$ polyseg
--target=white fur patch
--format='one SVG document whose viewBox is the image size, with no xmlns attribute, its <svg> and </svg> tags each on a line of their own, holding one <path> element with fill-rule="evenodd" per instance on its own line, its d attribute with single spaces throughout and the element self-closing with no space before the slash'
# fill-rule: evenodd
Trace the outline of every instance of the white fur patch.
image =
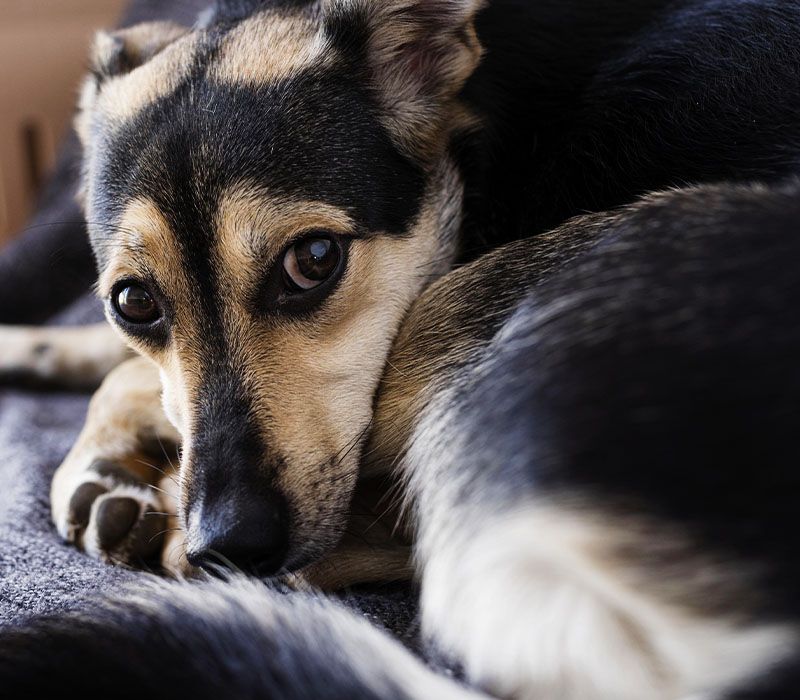
<svg viewBox="0 0 800 700">
<path fill-rule="evenodd" d="M 531 504 L 531 508 L 495 519 L 474 537 L 442 544 L 424 552 L 422 602 L 424 629 L 462 659 L 471 677 L 505 697 L 528 698 L 644 700 L 690 697 L 710 699 L 776 663 L 796 647 L 797 631 L 782 625 L 739 626 L 735 621 L 693 614 L 661 601 L 647 589 L 630 587 L 619 569 L 599 562 L 594 554 L 608 546 L 604 539 L 614 534 L 559 508 Z"/>
<path fill-rule="evenodd" d="M 432 671 L 390 636 L 349 611 L 321 597 L 310 595 L 294 595 L 280 596 L 270 592 L 260 582 L 234 576 L 230 581 L 195 584 L 173 584 L 148 588 L 143 593 L 135 592 L 126 598 L 126 605 L 134 604 L 154 617 L 159 617 L 165 601 L 171 610 L 182 609 L 184 615 L 201 615 L 212 623 L 215 619 L 223 625 L 235 623 L 237 619 L 247 619 L 248 623 L 261 628 L 267 638 L 273 637 L 285 644 L 297 644 L 308 649 L 311 655 L 324 654 L 326 646 L 335 645 L 334 655 L 347 657 L 352 676 L 367 693 L 379 697 L 397 697 L 398 688 L 404 690 L 403 697 L 442 700 L 476 700 L 485 696 L 461 686 L 451 680 Z"/>
<path fill-rule="evenodd" d="M 747 623 L 709 611 L 706 615 L 700 605 L 683 606 L 664 593 L 663 582 L 691 597 L 699 590 L 696 580 L 741 581 L 737 568 L 687 561 L 687 579 L 662 581 L 663 571 L 619 554 L 620 550 L 647 552 L 650 539 L 587 503 L 580 510 L 527 491 L 524 485 L 511 501 L 491 495 L 488 483 L 482 498 L 474 483 L 482 478 L 473 453 L 466 449 L 464 425 L 456 426 L 454 389 L 442 390 L 421 419 L 405 461 L 407 484 L 418 517 L 416 559 L 422 582 L 421 608 L 424 632 L 463 663 L 469 678 L 502 697 L 571 700 L 709 700 L 771 668 L 797 649 L 798 630 L 788 625 Z"/>
</svg>

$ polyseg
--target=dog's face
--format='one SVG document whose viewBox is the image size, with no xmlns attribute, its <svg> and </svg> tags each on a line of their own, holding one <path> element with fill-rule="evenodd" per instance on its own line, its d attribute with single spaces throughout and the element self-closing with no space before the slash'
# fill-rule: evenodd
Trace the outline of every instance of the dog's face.
<svg viewBox="0 0 800 700">
<path fill-rule="evenodd" d="M 187 528 L 189 552 L 199 559 L 212 548 L 242 563 L 261 562 L 270 570 L 299 567 L 332 546 L 340 536 L 357 474 L 361 444 L 371 422 L 373 395 L 394 335 L 410 302 L 451 263 L 459 221 L 461 185 L 447 154 L 448 137 L 461 112 L 455 96 L 479 60 L 480 50 L 472 26 L 477 0 L 326 0 L 310 3 L 250 3 L 261 8 L 242 16 L 220 14 L 193 31 L 156 23 L 97 38 L 94 75 L 85 87 L 77 125 L 85 146 L 84 201 L 108 316 L 135 348 L 161 367 L 166 411 L 183 435 L 181 511 Z"/>
</svg>

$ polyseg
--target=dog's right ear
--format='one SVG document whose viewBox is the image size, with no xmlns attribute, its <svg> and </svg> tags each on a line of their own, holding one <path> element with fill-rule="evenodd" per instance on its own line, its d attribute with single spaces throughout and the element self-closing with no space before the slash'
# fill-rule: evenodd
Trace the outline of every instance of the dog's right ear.
<svg viewBox="0 0 800 700">
<path fill-rule="evenodd" d="M 354 63 L 366 73 L 367 82 L 378 99 L 384 121 L 398 146 L 411 156 L 426 161 L 432 160 L 444 142 L 439 138 L 442 127 L 450 122 L 450 110 L 457 94 L 479 63 L 482 51 L 475 27 L 475 19 L 486 0 L 321 0 L 325 30 L 330 41 L 346 55 L 354 57 Z"/>
<path fill-rule="evenodd" d="M 99 82 L 127 73 L 146 63 L 169 45 L 189 31 L 186 27 L 170 22 L 150 22 L 136 25 L 132 27 L 111 32 L 101 31 L 95 37 L 91 53 L 92 72 Z"/>
</svg>

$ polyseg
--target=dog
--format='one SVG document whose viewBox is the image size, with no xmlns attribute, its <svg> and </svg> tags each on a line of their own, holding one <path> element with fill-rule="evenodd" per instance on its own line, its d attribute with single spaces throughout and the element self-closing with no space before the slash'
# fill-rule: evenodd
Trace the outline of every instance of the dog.
<svg viewBox="0 0 800 700">
<path fill-rule="evenodd" d="M 425 632 L 463 666 L 468 681 L 496 696 L 579 698 L 789 697 L 798 660 L 792 525 L 798 374 L 797 274 L 799 5 L 774 2 L 714 2 L 570 3 L 449 0 L 224 3 L 192 29 L 153 24 L 99 37 L 77 124 L 85 149 L 83 197 L 110 324 L 139 355 L 111 371 L 92 403 L 84 431 L 53 481 L 53 516 L 60 534 L 98 558 L 129 564 L 171 549 L 157 537 L 175 516 L 187 555 L 167 569 L 234 567 L 323 587 L 407 577 L 411 542 Z M 245 581 L 159 587 L 133 600 L 98 604 L 93 615 L 43 620 L 0 639 L 8 688 L 150 688 L 161 694 L 306 697 L 463 697 L 474 692 L 434 675 L 379 633 L 322 600 L 283 596 Z M 128 352 L 110 338 L 89 363 L 74 339 L 51 330 L 5 329 L 6 372 L 93 384 Z M 389 479 L 400 492 L 400 509 L 366 546 L 357 544 L 381 508 Z M 156 490 L 180 444 L 179 495 L 174 517 Z M 258 680 L 234 672 L 242 658 L 264 671 Z M 154 663 L 130 669 L 119 650 Z M 279 644 L 282 655 L 266 660 L 257 649 Z M 98 673 L 85 678 L 86 654 L 99 661 Z M 362 648 L 375 649 L 375 664 L 358 657 Z M 117 643 L 99 650 L 100 629 Z"/>
</svg>

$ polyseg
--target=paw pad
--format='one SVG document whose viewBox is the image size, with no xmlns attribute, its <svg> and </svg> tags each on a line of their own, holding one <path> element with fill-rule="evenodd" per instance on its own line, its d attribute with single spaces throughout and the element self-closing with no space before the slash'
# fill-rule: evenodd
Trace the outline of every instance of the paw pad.
<svg viewBox="0 0 800 700">
<path fill-rule="evenodd" d="M 85 473 L 86 480 L 76 486 L 68 502 L 66 522 L 58 526 L 66 540 L 75 544 L 94 557 L 113 563 L 131 565 L 150 560 L 160 552 L 169 523 L 157 493 L 121 465 L 109 460 L 96 460 Z"/>
<path fill-rule="evenodd" d="M 139 519 L 140 505 L 135 499 L 128 497 L 109 497 L 102 499 L 99 503 L 95 513 L 98 544 L 102 550 L 111 550 L 115 547 L 126 537 L 136 524 Z"/>
<path fill-rule="evenodd" d="M 107 493 L 107 489 L 103 486 L 97 483 L 91 482 L 86 482 L 79 485 L 72 496 L 69 503 L 68 510 L 68 520 L 73 529 L 78 528 L 82 529 L 88 527 L 93 503 L 102 495 Z"/>
</svg>

